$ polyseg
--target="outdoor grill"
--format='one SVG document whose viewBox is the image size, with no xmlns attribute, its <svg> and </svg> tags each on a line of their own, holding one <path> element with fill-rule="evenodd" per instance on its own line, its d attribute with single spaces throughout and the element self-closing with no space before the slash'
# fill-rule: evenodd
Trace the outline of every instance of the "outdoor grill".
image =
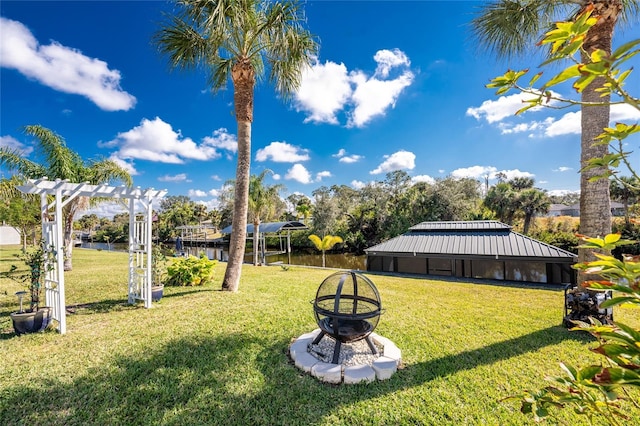
<svg viewBox="0 0 640 426">
<path fill-rule="evenodd" d="M 377 326 L 382 310 L 380 297 L 376 287 L 369 279 L 358 273 L 351 271 L 341 271 L 328 276 L 321 284 L 318 289 L 313 304 L 316 321 L 321 331 L 312 344 L 318 344 L 326 334 L 335 340 L 335 344 L 332 363 L 337 365 L 342 343 L 349 343 L 365 339 L 373 354 L 377 354 L 377 349 L 369 337 Z"/>
</svg>

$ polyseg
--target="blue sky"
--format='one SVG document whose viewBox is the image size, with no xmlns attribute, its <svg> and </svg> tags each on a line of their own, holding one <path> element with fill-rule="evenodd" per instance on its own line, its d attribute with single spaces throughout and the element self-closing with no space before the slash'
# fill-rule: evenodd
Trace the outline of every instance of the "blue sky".
<svg viewBox="0 0 640 426">
<path fill-rule="evenodd" d="M 517 117 L 512 114 L 521 107 L 521 98 L 514 94 L 498 98 L 484 85 L 508 69 L 535 68 L 541 61 L 540 56 L 499 61 L 476 47 L 468 24 L 481 1 L 309 1 L 305 7 L 310 31 L 320 39 L 320 52 L 313 68 L 306 71 L 301 88 L 291 101 L 282 101 L 266 81 L 257 85 L 252 133 L 252 174 L 257 174 L 266 168 L 274 172 L 266 181 L 285 185 L 284 196 L 295 192 L 308 195 L 322 185 L 347 185 L 358 188 L 370 181 L 382 181 L 388 171 L 405 170 L 416 181 L 452 176 L 494 180 L 495 173 L 534 177 L 537 186 L 554 193 L 579 190 L 579 110 L 536 110 Z M 150 40 L 165 12 L 172 10 L 170 1 L 1 1 L 0 6 L 0 145 L 16 147 L 30 154 L 32 142 L 21 130 L 24 125 L 40 124 L 57 132 L 84 158 L 111 157 L 132 171 L 135 186 L 168 190 L 170 195 L 186 195 L 213 208 L 223 182 L 235 177 L 236 130 L 231 83 L 215 95 L 208 89 L 204 71 L 172 72 Z M 638 111 L 617 107 L 612 110 L 612 120 L 638 121 Z M 617 31 L 615 41 L 640 38 L 640 26 Z M 637 153 L 640 137 L 628 140 L 634 164 L 640 164 Z M 627 87 L 638 96 L 640 92 L 638 75 L 633 76 Z M 574 96 L 569 88 L 559 90 L 561 95 Z"/>
</svg>

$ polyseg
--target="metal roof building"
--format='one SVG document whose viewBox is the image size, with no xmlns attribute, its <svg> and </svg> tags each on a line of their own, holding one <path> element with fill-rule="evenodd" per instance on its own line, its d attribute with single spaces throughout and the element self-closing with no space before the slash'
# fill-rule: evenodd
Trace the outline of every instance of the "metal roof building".
<svg viewBox="0 0 640 426">
<path fill-rule="evenodd" d="M 453 222 L 424 222 L 411 227 L 407 233 L 367 249 L 367 270 L 418 274 L 533 282 L 542 283 L 575 283 L 575 271 L 570 267 L 577 261 L 577 255 L 518 233 L 513 231 L 509 225 L 496 221 L 457 221 Z"/>
</svg>

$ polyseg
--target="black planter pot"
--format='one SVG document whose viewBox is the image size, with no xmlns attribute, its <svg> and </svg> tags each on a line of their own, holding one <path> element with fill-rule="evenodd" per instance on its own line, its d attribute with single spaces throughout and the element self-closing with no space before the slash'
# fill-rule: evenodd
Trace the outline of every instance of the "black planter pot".
<svg viewBox="0 0 640 426">
<path fill-rule="evenodd" d="M 152 286 L 152 300 L 153 302 L 157 302 L 162 298 L 163 294 L 164 285 L 156 285 Z"/>
<path fill-rule="evenodd" d="M 42 307 L 34 312 L 14 312 L 10 314 L 13 324 L 14 329 L 17 335 L 28 333 L 40 332 L 47 328 L 52 319 L 52 307 Z"/>
</svg>

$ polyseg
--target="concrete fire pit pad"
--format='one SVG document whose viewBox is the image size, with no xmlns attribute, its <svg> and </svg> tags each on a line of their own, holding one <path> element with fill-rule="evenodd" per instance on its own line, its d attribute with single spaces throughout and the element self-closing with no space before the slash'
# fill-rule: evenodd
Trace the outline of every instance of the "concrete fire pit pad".
<svg viewBox="0 0 640 426">
<path fill-rule="evenodd" d="M 338 384 L 342 383 L 349 384 L 379 380 L 386 380 L 393 375 L 401 364 L 401 352 L 392 341 L 375 333 L 371 333 L 370 337 L 374 344 L 380 351 L 377 355 L 370 354 L 365 357 L 351 346 L 367 344 L 364 340 L 351 343 L 343 343 L 341 347 L 341 364 L 334 364 L 323 361 L 316 348 L 312 348 L 312 342 L 320 332 L 320 328 L 311 332 L 303 334 L 293 341 L 289 348 L 289 354 L 296 367 L 325 383 Z M 325 336 L 320 344 L 324 342 L 324 346 L 334 343 L 332 338 Z"/>
</svg>

